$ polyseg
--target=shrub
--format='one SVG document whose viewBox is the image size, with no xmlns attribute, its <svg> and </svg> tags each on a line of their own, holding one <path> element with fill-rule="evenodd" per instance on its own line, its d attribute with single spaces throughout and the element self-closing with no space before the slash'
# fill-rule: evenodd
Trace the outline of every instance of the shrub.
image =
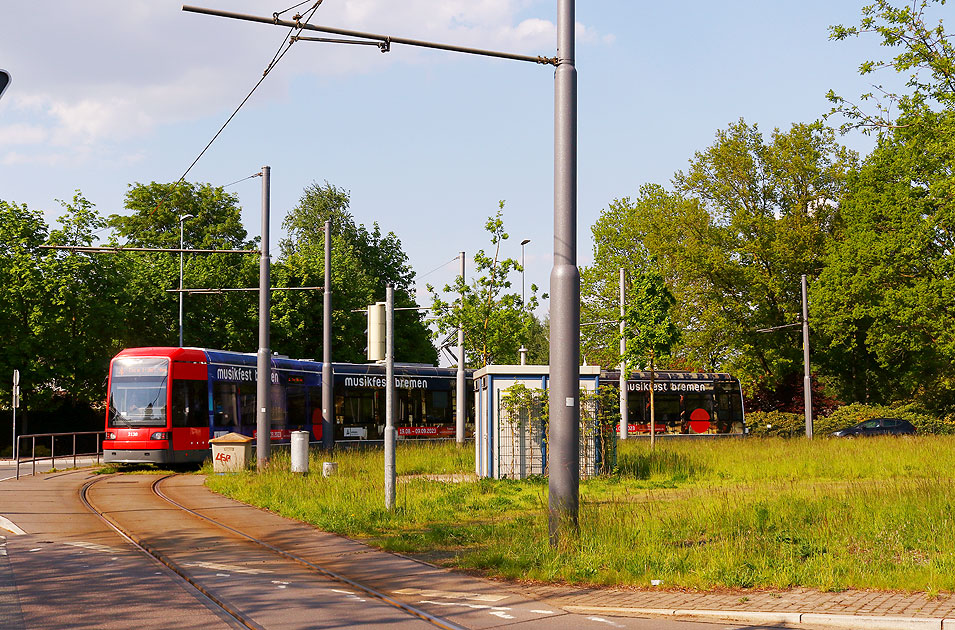
<svg viewBox="0 0 955 630">
<path fill-rule="evenodd" d="M 757 411 L 746 414 L 746 421 L 750 435 L 757 437 L 766 437 L 773 436 L 790 437 L 798 435 L 805 435 L 805 420 L 802 414 L 773 411 L 766 412 Z"/>
<path fill-rule="evenodd" d="M 941 417 L 931 413 L 913 403 L 892 406 L 870 405 L 855 403 L 838 408 L 825 419 L 826 426 L 825 433 L 848 427 L 873 418 L 888 417 L 906 420 L 912 423 L 918 433 L 923 434 L 949 435 L 955 433 L 955 414 Z M 822 429 L 817 429 L 818 434 L 822 434 Z"/>
</svg>

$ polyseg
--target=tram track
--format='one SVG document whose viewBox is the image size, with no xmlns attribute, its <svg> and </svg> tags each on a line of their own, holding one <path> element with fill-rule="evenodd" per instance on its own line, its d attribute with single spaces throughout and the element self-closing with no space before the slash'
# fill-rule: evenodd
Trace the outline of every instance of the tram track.
<svg viewBox="0 0 955 630">
<path fill-rule="evenodd" d="M 241 539 L 272 555 L 294 563 L 312 574 L 347 587 L 381 603 L 435 627 L 445 630 L 467 630 L 461 626 L 431 614 L 417 607 L 398 600 L 374 588 L 325 568 L 308 559 L 287 551 L 183 505 L 163 492 L 161 487 L 165 481 L 177 475 L 164 475 L 149 484 L 152 495 L 181 512 Z M 216 594 L 214 589 L 202 583 L 182 564 L 136 535 L 105 510 L 99 508 L 90 497 L 90 488 L 114 476 L 106 476 L 100 479 L 92 480 L 83 485 L 80 491 L 80 499 L 86 507 L 135 548 L 162 565 L 195 590 L 208 602 L 242 627 L 257 630 L 266 630 L 227 599 Z"/>
<path fill-rule="evenodd" d="M 134 536 L 105 512 L 95 506 L 89 496 L 89 491 L 91 487 L 112 476 L 105 476 L 87 482 L 80 488 L 79 497 L 84 506 L 99 518 L 122 538 L 140 552 L 158 563 L 170 571 L 180 580 L 193 589 L 209 604 L 219 611 L 249 630 L 266 630 L 260 626 L 249 620 L 232 606 L 211 593 L 189 575 L 176 563 L 167 558 L 162 554 L 152 549 Z"/>
</svg>

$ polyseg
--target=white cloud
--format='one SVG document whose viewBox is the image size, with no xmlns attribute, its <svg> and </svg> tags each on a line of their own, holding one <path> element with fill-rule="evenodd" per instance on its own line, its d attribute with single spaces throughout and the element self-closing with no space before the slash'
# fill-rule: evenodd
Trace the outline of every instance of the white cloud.
<svg viewBox="0 0 955 630">
<path fill-rule="evenodd" d="M 4 99 L 13 103 L 0 111 L 0 146 L 19 146 L 17 154 L 8 153 L 4 161 L 51 161 L 65 158 L 48 153 L 51 143 L 76 159 L 102 153 L 108 145 L 119 155 L 121 143 L 153 135 L 162 126 L 216 114 L 234 107 L 260 76 L 288 30 L 271 26 L 182 12 L 179 0 L 86 0 L 82 3 L 57 2 L 54 16 L 45 18 L 41 32 L 28 28 L 9 29 L 0 40 L 0 57 L 15 79 Z M 534 54 L 554 54 L 555 23 L 533 13 L 552 12 L 552 2 L 533 0 L 325 0 L 312 22 L 349 29 Z M 404 47 L 383 59 L 378 53 L 359 54 L 351 47 L 297 43 L 268 80 L 268 88 L 256 98 L 283 99 L 296 74 L 321 75 L 381 71 L 396 63 L 422 63 L 421 53 Z M 5 24 L 30 24 L 40 16 L 31 2 L 4 7 Z M 274 7 L 264 8 L 260 0 L 232 0 L 228 10 L 268 16 Z M 578 38 L 583 42 L 599 40 L 598 34 L 578 23 Z M 290 20 L 293 12 L 281 16 Z"/>
</svg>

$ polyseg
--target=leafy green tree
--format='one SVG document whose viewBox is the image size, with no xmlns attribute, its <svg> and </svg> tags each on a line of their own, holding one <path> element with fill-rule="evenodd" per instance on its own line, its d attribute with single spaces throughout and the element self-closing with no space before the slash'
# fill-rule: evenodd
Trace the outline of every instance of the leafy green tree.
<svg viewBox="0 0 955 630">
<path fill-rule="evenodd" d="M 939 19 L 934 25 L 928 15 L 945 0 L 920 0 L 897 7 L 886 0 L 879 0 L 863 8 L 859 26 L 832 26 L 833 40 L 875 35 L 892 57 L 864 62 L 859 69 L 864 76 L 884 69 L 906 77 L 905 89 L 897 92 L 877 87 L 877 95 L 862 94 L 862 100 L 876 100 L 873 112 L 830 93 L 836 110 L 849 118 L 846 127 L 879 133 L 877 146 L 851 178 L 841 204 L 842 226 L 826 257 L 826 268 L 812 290 L 811 313 L 823 338 L 824 374 L 829 384 L 845 402 L 890 402 L 916 399 L 928 408 L 945 410 L 955 407 L 955 301 L 953 248 L 955 244 L 955 154 L 955 50 Z"/>
<path fill-rule="evenodd" d="M 460 297 L 446 299 L 430 284 L 427 288 L 431 295 L 438 338 L 452 334 L 462 325 L 465 333 L 465 362 L 470 367 L 481 367 L 491 364 L 515 364 L 519 362 L 519 350 L 522 345 L 529 343 L 533 334 L 539 348 L 538 353 L 531 360 L 542 360 L 543 346 L 539 337 L 542 325 L 533 314 L 538 305 L 537 286 L 532 284 L 530 297 L 525 304 L 520 293 L 507 291 L 511 288 L 510 274 L 521 271 L 520 264 L 514 259 L 501 257 L 501 245 L 509 236 L 505 231 L 502 217 L 504 204 L 501 200 L 497 214 L 489 218 L 485 227 L 490 236 L 493 255 L 489 255 L 482 249 L 475 254 L 474 261 L 476 270 L 474 279 L 468 285 L 459 276 L 455 283 L 444 287 L 442 292 Z"/>
<path fill-rule="evenodd" d="M 393 284 L 396 308 L 416 307 L 413 296 L 415 275 L 395 233 L 382 234 L 377 222 L 369 229 L 356 223 L 349 210 L 350 197 L 348 192 L 325 181 L 324 185 L 313 184 L 305 189 L 296 207 L 288 215 L 282 224 L 289 236 L 280 243 L 281 257 L 276 266 L 277 277 L 287 286 L 321 286 L 324 282 L 324 224 L 330 219 L 332 236 L 333 358 L 337 361 L 365 362 L 365 315 L 356 311 L 385 298 L 387 284 Z M 301 356 L 322 357 L 323 298 L 321 292 L 289 291 L 274 296 L 273 316 L 277 324 L 272 345 L 284 352 Z M 422 314 L 414 310 L 402 310 L 395 313 L 395 354 L 398 360 L 433 364 L 437 362 L 437 354 Z"/>
<path fill-rule="evenodd" d="M 859 67 L 860 74 L 867 76 L 882 70 L 894 70 L 897 74 L 906 75 L 906 92 L 896 92 L 877 84 L 874 91 L 860 95 L 860 103 L 850 101 L 830 90 L 828 97 L 834 106 L 832 113 L 841 113 L 847 120 L 842 129 L 859 128 L 866 132 L 909 127 L 917 123 L 918 116 L 924 112 L 940 109 L 952 110 L 955 105 L 955 48 L 940 19 L 933 25 L 927 16 L 935 4 L 938 9 L 945 4 L 945 0 L 918 0 L 898 6 L 888 0 L 878 0 L 862 8 L 862 17 L 858 26 L 835 25 L 830 28 L 831 39 L 840 41 L 867 35 L 877 35 L 883 48 L 899 52 L 890 59 L 865 60 Z M 865 107 L 864 101 L 873 101 L 871 110 Z"/>
<path fill-rule="evenodd" d="M 40 262 L 45 254 L 38 247 L 46 242 L 48 228 L 40 211 L 30 209 L 26 206 L 0 200 L 0 284 L 4 289 L 0 294 L 0 326 L 4 340 L 4 352 L 0 353 L 0 395 L 6 408 L 12 396 L 12 375 L 14 368 L 21 371 L 23 397 L 21 401 L 25 412 L 43 402 L 32 395 L 33 383 L 47 383 L 52 377 L 44 358 L 44 342 L 33 333 L 38 319 L 43 316 L 47 290 Z"/>
<path fill-rule="evenodd" d="M 180 241 L 180 218 L 191 215 L 182 222 L 185 249 L 256 249 L 256 240 L 249 240 L 241 221 L 241 209 L 236 196 L 225 192 L 222 187 L 184 182 L 165 184 L 153 183 L 132 185 L 127 192 L 125 204 L 131 215 L 111 215 L 107 223 L 127 245 L 146 247 L 178 248 Z M 125 328 L 126 345 L 178 345 L 178 294 L 167 291 L 179 287 L 179 256 L 174 254 L 122 254 L 128 283 L 124 307 L 129 319 Z M 252 352 L 257 346 L 258 301 L 255 292 L 227 292 L 218 294 L 186 295 L 184 299 L 184 341 L 186 345 Z M 184 260 L 183 287 L 213 289 L 258 287 L 258 256 L 246 254 L 187 254 Z"/>
<path fill-rule="evenodd" d="M 66 399 L 73 408 L 103 400 L 103 380 L 108 371 L 109 359 L 122 348 L 120 335 L 127 318 L 121 307 L 127 290 L 123 268 L 115 255 L 54 251 L 38 259 L 46 288 L 42 310 L 34 320 L 33 334 L 43 341 L 44 367 L 49 371 L 48 378 L 42 386 L 47 389 L 48 397 L 56 396 Z M 59 218 L 60 227 L 50 231 L 48 242 L 52 245 L 92 246 L 96 232 L 105 228 L 105 221 L 96 211 L 90 202 L 77 191 L 71 203 L 61 202 L 68 213 Z"/>
<path fill-rule="evenodd" d="M 795 124 L 788 132 L 774 131 L 767 141 L 755 126 L 740 121 L 717 133 L 715 144 L 696 154 L 687 170 L 675 173 L 672 192 L 654 184 L 643 187 L 637 200 L 619 200 L 605 216 L 607 220 L 596 233 L 614 235 L 613 222 L 618 222 L 621 241 L 636 240 L 643 249 L 633 248 L 637 270 L 648 269 L 659 274 L 671 289 L 676 300 L 673 316 L 678 327 L 686 332 L 674 353 L 675 359 L 688 366 L 733 371 L 751 391 L 776 391 L 781 383 L 799 380 L 803 354 L 794 332 L 791 343 L 781 343 L 776 336 L 759 334 L 757 330 L 799 321 L 801 274 L 815 276 L 821 268 L 827 242 L 837 225 L 839 200 L 847 171 L 854 163 L 854 156 L 836 143 L 833 131 L 818 124 Z M 612 269 L 602 272 L 607 279 L 617 273 L 620 263 L 614 260 Z M 605 264 L 598 258 L 595 267 Z"/>
<path fill-rule="evenodd" d="M 619 348 L 616 344 L 619 337 L 619 330 L 616 324 L 620 319 L 619 302 L 619 268 L 641 273 L 655 268 L 644 244 L 644 234 L 639 223 L 632 219 L 636 209 L 629 197 L 613 201 L 592 226 L 594 264 L 581 268 L 581 322 L 587 324 L 581 328 L 581 354 L 590 364 L 611 367 L 616 366 L 619 359 Z M 637 204 L 651 204 L 656 196 L 667 194 L 659 187 L 647 187 L 642 190 Z"/>
<path fill-rule="evenodd" d="M 624 320 L 624 337 L 626 341 L 626 350 L 621 359 L 630 371 L 637 369 L 649 369 L 650 375 L 650 443 L 653 449 L 655 442 L 655 415 L 654 396 L 655 372 L 659 361 L 665 360 L 679 339 L 680 334 L 671 316 L 671 310 L 676 301 L 659 274 L 650 272 L 638 275 L 632 283 L 633 303 L 626 305 Z"/>
</svg>

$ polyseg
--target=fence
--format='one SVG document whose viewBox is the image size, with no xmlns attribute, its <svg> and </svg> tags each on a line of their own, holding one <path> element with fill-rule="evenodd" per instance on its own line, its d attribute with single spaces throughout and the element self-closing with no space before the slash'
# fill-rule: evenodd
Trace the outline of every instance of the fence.
<svg viewBox="0 0 955 630">
<path fill-rule="evenodd" d="M 60 460 L 72 458 L 73 467 L 77 466 L 77 457 L 96 457 L 96 462 L 100 463 L 102 456 L 102 439 L 105 435 L 105 431 L 87 432 L 30 434 L 17 436 L 17 442 L 15 451 L 16 463 L 16 478 L 19 479 L 21 463 L 25 462 L 32 465 L 32 474 L 36 474 L 36 465 L 38 461 L 50 460 L 51 466 L 55 468 L 57 456 L 57 442 L 60 446 Z M 95 449 L 91 452 L 78 452 L 77 444 L 80 437 L 79 443 L 82 449 L 95 443 Z M 24 448 L 23 441 L 29 441 L 30 458 L 25 460 L 23 456 Z M 42 454 L 45 449 L 49 438 L 49 455 Z M 37 444 L 37 438 L 41 438 L 41 444 Z"/>
</svg>

